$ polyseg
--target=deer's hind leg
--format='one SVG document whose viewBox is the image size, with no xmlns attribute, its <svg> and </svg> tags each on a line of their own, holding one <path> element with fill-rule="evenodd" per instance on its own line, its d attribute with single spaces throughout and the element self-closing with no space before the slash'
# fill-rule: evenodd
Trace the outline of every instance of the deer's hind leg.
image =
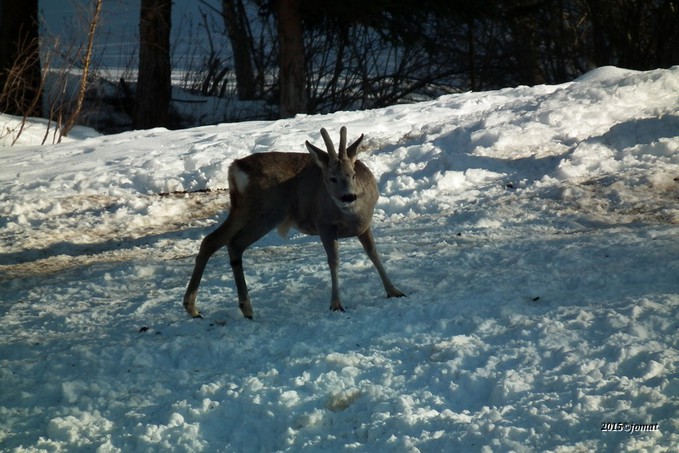
<svg viewBox="0 0 679 453">
<path fill-rule="evenodd" d="M 231 240 L 227 245 L 229 253 L 231 265 L 238 294 L 239 307 L 244 317 L 252 320 L 254 315 L 243 270 L 243 254 L 248 247 L 263 237 L 280 223 L 284 218 L 283 214 L 279 216 L 272 216 L 268 219 L 264 219 L 260 218 L 255 221 L 250 222 L 244 227 L 234 234 Z"/>
<path fill-rule="evenodd" d="M 226 220 L 214 231 L 209 234 L 202 240 L 193 271 L 183 299 L 183 304 L 187 312 L 194 318 L 202 318 L 200 311 L 196 308 L 195 301 L 204 270 L 211 256 L 229 242 L 234 234 L 243 227 L 240 217 L 236 211 L 232 210 Z"/>
</svg>

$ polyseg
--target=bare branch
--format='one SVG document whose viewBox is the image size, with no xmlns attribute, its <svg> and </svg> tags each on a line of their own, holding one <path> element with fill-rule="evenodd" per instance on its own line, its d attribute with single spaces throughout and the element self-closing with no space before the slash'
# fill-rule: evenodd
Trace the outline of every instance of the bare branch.
<svg viewBox="0 0 679 453">
<path fill-rule="evenodd" d="M 76 101 L 76 106 L 74 110 L 66 121 L 61 131 L 58 142 L 60 142 L 62 136 L 67 136 L 67 135 L 75 125 L 82 109 L 86 91 L 89 72 L 91 63 L 94 38 L 95 33 L 100 16 L 103 0 L 95 0 L 95 10 L 89 28 L 86 53 L 85 53 L 82 73 L 78 95 Z"/>
</svg>

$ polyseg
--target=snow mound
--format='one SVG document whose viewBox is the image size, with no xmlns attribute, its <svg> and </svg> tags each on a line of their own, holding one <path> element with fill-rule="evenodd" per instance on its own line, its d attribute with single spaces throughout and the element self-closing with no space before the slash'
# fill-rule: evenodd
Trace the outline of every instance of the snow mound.
<svg viewBox="0 0 679 453">
<path fill-rule="evenodd" d="M 431 102 L 276 121 L 228 124 L 178 131 L 158 129 L 74 140 L 57 145 L 4 148 L 0 182 L 0 440 L 3 451 L 411 451 L 669 451 L 679 445 L 678 391 L 679 321 L 679 67 L 643 73 L 603 67 L 570 83 L 445 96 Z M 337 132 L 343 125 L 351 137 L 367 134 L 361 159 L 375 172 L 381 194 L 373 222 L 377 244 L 392 279 L 409 297 L 389 301 L 358 241 L 342 241 L 340 279 L 345 313 L 328 312 L 329 273 L 319 240 L 296 233 L 287 241 L 271 234 L 247 251 L 244 264 L 255 312 L 253 322 L 241 317 L 226 254 L 219 252 L 210 261 L 197 301 L 207 319 L 189 320 L 180 303 L 201 238 L 228 215 L 227 168 L 234 158 L 265 151 L 304 151 L 304 141 L 320 142 L 320 127 Z"/>
</svg>

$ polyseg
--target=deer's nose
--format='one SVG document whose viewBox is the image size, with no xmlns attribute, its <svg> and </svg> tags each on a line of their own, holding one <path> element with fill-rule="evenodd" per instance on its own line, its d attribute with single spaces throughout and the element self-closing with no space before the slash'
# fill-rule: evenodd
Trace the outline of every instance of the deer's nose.
<svg viewBox="0 0 679 453">
<path fill-rule="evenodd" d="M 351 203 L 357 200 L 357 195 L 352 193 L 353 194 L 346 194 L 341 197 L 341 201 L 347 203 Z"/>
</svg>

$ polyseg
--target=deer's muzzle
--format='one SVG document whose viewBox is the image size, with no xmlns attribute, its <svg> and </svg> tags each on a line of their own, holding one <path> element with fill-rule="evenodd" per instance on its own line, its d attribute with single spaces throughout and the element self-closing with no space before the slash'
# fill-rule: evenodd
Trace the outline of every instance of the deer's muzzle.
<svg viewBox="0 0 679 453">
<path fill-rule="evenodd" d="M 346 195 L 342 195 L 340 199 L 342 203 L 346 204 L 350 204 L 356 201 L 357 199 L 357 195 L 355 194 L 344 194 Z"/>
</svg>

